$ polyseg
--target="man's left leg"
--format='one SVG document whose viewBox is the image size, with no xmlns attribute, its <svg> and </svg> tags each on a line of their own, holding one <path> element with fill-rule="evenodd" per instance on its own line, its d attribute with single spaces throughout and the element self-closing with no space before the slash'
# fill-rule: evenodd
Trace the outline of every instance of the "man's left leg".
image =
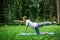
<svg viewBox="0 0 60 40">
<path fill-rule="evenodd" d="M 40 34 L 39 29 L 39 27 L 35 27 L 35 30 L 37 34 Z"/>
</svg>

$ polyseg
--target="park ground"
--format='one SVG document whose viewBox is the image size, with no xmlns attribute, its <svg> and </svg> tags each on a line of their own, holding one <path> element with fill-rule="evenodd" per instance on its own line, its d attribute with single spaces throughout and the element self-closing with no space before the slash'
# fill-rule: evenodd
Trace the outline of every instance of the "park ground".
<svg viewBox="0 0 60 40">
<path fill-rule="evenodd" d="M 0 29 L 0 40 L 60 40 L 60 26 L 58 25 L 52 25 L 41 27 L 40 30 L 42 32 L 54 32 L 56 34 L 54 35 L 45 35 L 47 34 L 43 35 L 34 35 L 26 36 L 28 35 L 24 36 L 18 35 L 19 33 L 24 32 L 25 32 L 25 25 L 4 25 L 6 26 L 1 26 Z M 30 33 L 31 31 L 31 33 L 35 32 L 35 30 L 30 28 L 28 28 L 28 32 Z"/>
</svg>

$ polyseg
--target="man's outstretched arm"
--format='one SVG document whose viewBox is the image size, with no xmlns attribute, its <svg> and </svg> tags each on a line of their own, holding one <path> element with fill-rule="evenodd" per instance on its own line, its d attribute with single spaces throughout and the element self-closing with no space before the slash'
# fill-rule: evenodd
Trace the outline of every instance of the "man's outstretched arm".
<svg viewBox="0 0 60 40">
<path fill-rule="evenodd" d="M 14 20 L 14 22 L 23 22 L 25 21 L 19 20 Z"/>
</svg>

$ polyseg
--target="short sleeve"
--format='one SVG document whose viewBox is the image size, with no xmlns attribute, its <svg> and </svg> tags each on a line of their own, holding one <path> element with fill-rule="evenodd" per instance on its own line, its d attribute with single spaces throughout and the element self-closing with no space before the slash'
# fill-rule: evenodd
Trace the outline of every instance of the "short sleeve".
<svg viewBox="0 0 60 40">
<path fill-rule="evenodd" d="M 30 21 L 26 20 L 26 26 L 28 26 L 29 22 Z"/>
</svg>

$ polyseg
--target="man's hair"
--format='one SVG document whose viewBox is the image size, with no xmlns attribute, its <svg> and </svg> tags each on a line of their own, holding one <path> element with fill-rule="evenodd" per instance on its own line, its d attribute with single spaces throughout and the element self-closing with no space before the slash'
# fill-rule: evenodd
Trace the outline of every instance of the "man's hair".
<svg viewBox="0 0 60 40">
<path fill-rule="evenodd" d="M 24 19 L 27 19 L 27 16 L 23 16 Z"/>
</svg>

